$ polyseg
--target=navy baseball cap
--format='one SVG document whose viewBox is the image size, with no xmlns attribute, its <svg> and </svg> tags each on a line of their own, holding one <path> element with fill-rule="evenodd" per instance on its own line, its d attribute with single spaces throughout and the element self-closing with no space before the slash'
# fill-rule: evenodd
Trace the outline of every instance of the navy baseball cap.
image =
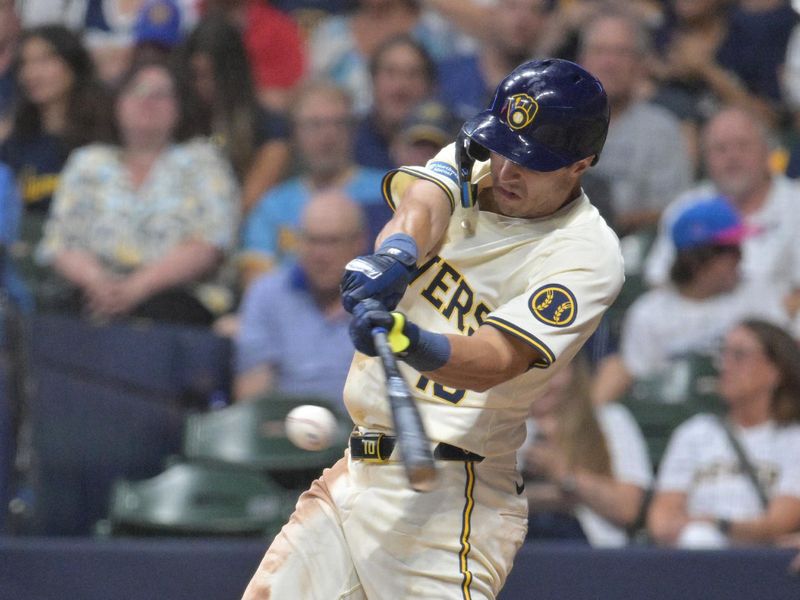
<svg viewBox="0 0 800 600">
<path fill-rule="evenodd" d="M 168 48 L 173 47 L 181 41 L 180 21 L 180 11 L 178 5 L 172 0 L 146 0 L 139 12 L 133 30 L 135 44 L 153 43 Z"/>
<path fill-rule="evenodd" d="M 677 217 L 673 223 L 671 231 L 672 240 L 677 250 L 682 250 L 704 246 L 723 245 L 737 246 L 749 235 L 749 231 L 732 205 L 724 197 L 714 197 L 697 201 L 685 208 Z"/>
</svg>

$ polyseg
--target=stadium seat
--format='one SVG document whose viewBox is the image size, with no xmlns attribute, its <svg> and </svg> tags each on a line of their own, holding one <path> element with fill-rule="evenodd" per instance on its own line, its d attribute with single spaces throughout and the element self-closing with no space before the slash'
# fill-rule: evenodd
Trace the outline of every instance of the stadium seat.
<svg viewBox="0 0 800 600">
<path fill-rule="evenodd" d="M 51 535 L 81 535 L 90 533 L 93 524 L 107 513 L 109 493 L 113 482 L 119 478 L 146 478 L 161 472 L 165 458 L 180 451 L 182 427 L 185 411 L 176 406 L 126 388 L 110 386 L 37 365 L 33 373 L 35 384 L 29 407 L 29 425 L 31 429 L 31 464 L 27 477 L 33 496 L 33 520 L 31 533 Z"/>
<path fill-rule="evenodd" d="M 171 465 L 163 472 L 152 478 L 140 481 L 117 481 L 112 489 L 108 519 L 104 525 L 110 534 L 221 535 L 274 535 L 291 513 L 296 497 L 265 476 L 226 467 L 180 462 Z"/>
<path fill-rule="evenodd" d="M 670 368 L 666 372 L 652 378 L 637 380 L 621 402 L 629 409 L 639 425 L 647 443 L 652 463 L 655 469 L 660 462 L 671 435 L 675 428 L 691 416 L 703 412 L 721 413 L 725 408 L 716 393 L 716 370 L 712 357 L 701 354 L 690 354 L 674 361 Z"/>
<path fill-rule="evenodd" d="M 70 315 L 42 314 L 34 317 L 31 328 L 31 356 L 34 363 L 108 386 L 125 389 L 190 406 L 205 406 L 209 396 L 218 389 L 227 393 L 230 383 L 231 341 L 204 328 L 140 321 L 97 324 Z"/>
<path fill-rule="evenodd" d="M 293 445 L 286 436 L 283 420 L 292 408 L 305 404 L 328 406 L 326 402 L 314 398 L 271 395 L 251 402 L 245 402 L 218 410 L 189 416 L 186 421 L 183 454 L 189 459 L 236 466 L 257 471 L 276 473 L 300 470 L 319 470 L 336 462 L 343 454 L 349 432 L 353 425 L 343 417 L 339 417 L 340 426 L 338 439 L 329 449 L 316 452 L 303 450 Z"/>
</svg>

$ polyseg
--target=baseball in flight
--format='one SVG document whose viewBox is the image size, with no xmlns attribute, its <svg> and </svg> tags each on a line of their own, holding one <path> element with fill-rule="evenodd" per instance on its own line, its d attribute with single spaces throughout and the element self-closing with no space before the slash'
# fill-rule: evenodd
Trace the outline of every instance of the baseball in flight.
<svg viewBox="0 0 800 600">
<path fill-rule="evenodd" d="M 296 446 L 302 449 L 312 451 L 320 451 L 329 448 L 334 440 L 338 425 L 335 417 L 331 411 L 321 406 L 313 405 L 301 405 L 291 410 L 287 415 L 285 421 L 285 429 L 288 439 Z"/>
</svg>

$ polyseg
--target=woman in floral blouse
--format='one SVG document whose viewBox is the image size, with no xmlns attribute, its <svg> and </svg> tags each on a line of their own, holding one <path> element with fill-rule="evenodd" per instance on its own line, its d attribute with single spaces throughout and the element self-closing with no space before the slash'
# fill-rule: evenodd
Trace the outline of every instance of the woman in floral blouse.
<svg viewBox="0 0 800 600">
<path fill-rule="evenodd" d="M 95 144 L 73 151 L 65 167 L 38 252 L 39 258 L 70 284 L 76 293 L 65 303 L 98 317 L 140 316 L 176 322 L 209 324 L 217 314 L 227 311 L 232 303 L 230 291 L 218 284 L 217 272 L 226 252 L 233 247 L 237 225 L 238 192 L 231 167 L 208 140 L 192 137 L 190 113 L 180 80 L 164 63 L 145 62 L 135 65 L 121 83 L 115 104 L 118 145 Z"/>
</svg>

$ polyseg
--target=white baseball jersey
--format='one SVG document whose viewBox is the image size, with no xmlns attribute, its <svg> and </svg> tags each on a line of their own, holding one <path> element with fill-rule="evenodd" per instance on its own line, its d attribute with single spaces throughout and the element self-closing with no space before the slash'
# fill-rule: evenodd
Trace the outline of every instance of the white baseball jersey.
<svg viewBox="0 0 800 600">
<path fill-rule="evenodd" d="M 441 387 L 405 364 L 400 366 L 414 392 L 427 432 L 434 443 L 443 441 L 486 457 L 483 461 L 438 460 L 436 488 L 423 494 L 411 490 L 397 452 L 386 462 L 358 461 L 348 454 L 301 495 L 293 516 L 273 542 L 246 591 L 245 600 L 280 598 L 375 600 L 461 598 L 465 600 L 493 600 L 504 583 L 527 530 L 527 499 L 522 493 L 514 453 L 525 437 L 525 418 L 537 390 L 558 366 L 569 361 L 598 324 L 604 310 L 612 303 L 622 283 L 622 261 L 616 238 L 584 194 L 551 217 L 536 220 L 513 218 L 461 208 L 451 145 L 424 168 L 405 168 L 388 176 L 384 187 L 389 203 L 396 206 L 404 188 L 415 176 L 435 181 L 447 194 L 455 211 L 439 255 L 420 268 L 399 306 L 415 324 L 435 332 L 470 335 L 481 325 L 491 325 L 536 347 L 541 358 L 523 375 L 484 393 Z M 356 354 L 345 387 L 345 402 L 354 422 L 364 430 L 392 432 L 392 421 L 380 360 Z M 487 186 L 488 164 L 478 163 L 473 178 Z"/>
<path fill-rule="evenodd" d="M 594 331 L 607 307 L 614 301 L 623 281 L 623 266 L 617 238 L 584 194 L 549 217 L 538 219 L 513 218 L 485 211 L 474 211 L 461 207 L 451 144 L 423 168 L 403 168 L 386 178 L 384 189 L 391 206 L 397 204 L 405 187 L 417 176 L 434 181 L 446 190 L 454 210 L 445 242 L 437 256 L 421 267 L 397 308 L 420 327 L 440 333 L 469 335 L 482 325 L 490 325 L 533 346 L 542 358 L 524 374 L 484 392 L 448 388 L 432 382 L 408 365 L 400 366 L 416 397 L 427 432 L 432 440 L 446 442 L 487 457 L 513 453 L 525 440 L 525 421 L 531 401 L 557 366 L 570 360 Z M 345 388 L 344 401 L 355 423 L 368 429 L 391 431 L 392 423 L 380 360 L 356 353 Z M 473 182 L 490 186 L 489 163 L 478 163 L 473 170 Z M 461 223 L 476 217 L 473 233 Z"/>
</svg>

